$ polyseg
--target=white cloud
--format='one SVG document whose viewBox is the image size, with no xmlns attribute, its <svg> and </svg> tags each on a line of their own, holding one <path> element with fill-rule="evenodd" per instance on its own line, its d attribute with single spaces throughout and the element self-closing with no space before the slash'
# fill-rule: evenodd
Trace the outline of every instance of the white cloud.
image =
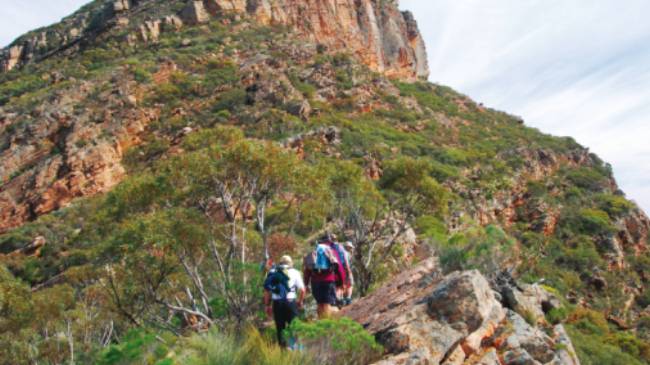
<svg viewBox="0 0 650 365">
<path fill-rule="evenodd" d="M 401 0 L 402 8 L 412 10 L 418 20 L 428 48 L 432 81 L 448 85 L 490 106 L 523 116 L 528 124 L 548 133 L 572 136 L 612 164 L 619 183 L 628 196 L 650 212 L 650 102 L 650 47 L 650 23 L 644 19 L 650 11 L 650 2 L 643 0 L 603 0 L 596 2 L 589 0 L 492 0 Z"/>
</svg>

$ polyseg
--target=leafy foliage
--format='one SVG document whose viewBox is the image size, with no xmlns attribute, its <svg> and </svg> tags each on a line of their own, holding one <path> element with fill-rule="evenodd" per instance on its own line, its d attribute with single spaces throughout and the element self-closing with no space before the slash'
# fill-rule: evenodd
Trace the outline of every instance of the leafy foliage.
<svg viewBox="0 0 650 365">
<path fill-rule="evenodd" d="M 326 319 L 313 322 L 302 322 L 297 320 L 293 322 L 288 330 L 292 337 L 296 338 L 300 346 L 304 346 L 306 351 L 312 358 L 314 364 L 331 364 L 335 365 L 342 364 L 359 365 L 371 363 L 379 358 L 383 351 L 382 347 L 376 343 L 374 337 L 367 333 L 359 323 L 345 317 L 338 319 Z"/>
</svg>

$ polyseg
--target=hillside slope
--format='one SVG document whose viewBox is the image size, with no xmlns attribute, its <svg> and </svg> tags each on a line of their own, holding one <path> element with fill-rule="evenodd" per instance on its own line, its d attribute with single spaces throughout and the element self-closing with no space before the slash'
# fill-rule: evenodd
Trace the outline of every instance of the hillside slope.
<svg viewBox="0 0 650 365">
<path fill-rule="evenodd" d="M 518 311 L 531 324 L 550 330 L 564 322 L 583 364 L 647 363 L 650 359 L 650 297 L 647 216 L 618 189 L 609 166 L 570 138 L 552 137 L 525 126 L 521 119 L 485 107 L 448 88 L 423 81 L 428 74 L 424 46 L 411 14 L 398 12 L 396 1 L 363 0 L 351 1 L 202 1 L 94 1 L 59 24 L 24 35 L 3 51 L 0 81 L 0 261 L 2 265 L 0 289 L 0 350 L 9 363 L 63 363 L 74 352 L 90 363 L 134 328 L 178 334 L 211 326 L 260 322 L 259 263 L 287 252 L 298 258 L 307 251 L 313 237 L 326 228 L 356 243 L 354 264 L 358 293 L 366 296 L 418 261 L 437 256 L 442 273 L 477 268 L 487 278 L 504 306 Z M 552 308 L 522 309 L 510 288 L 533 283 L 556 296 L 559 303 Z"/>
</svg>

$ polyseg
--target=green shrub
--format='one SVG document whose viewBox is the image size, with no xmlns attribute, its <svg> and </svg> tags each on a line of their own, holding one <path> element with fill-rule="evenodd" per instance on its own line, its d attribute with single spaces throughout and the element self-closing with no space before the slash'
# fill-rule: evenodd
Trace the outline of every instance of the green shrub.
<svg viewBox="0 0 650 365">
<path fill-rule="evenodd" d="M 617 332 L 609 337 L 608 342 L 615 346 L 619 348 L 624 352 L 638 358 L 642 359 L 647 362 L 650 362 L 650 343 L 649 343 L 638 338 L 633 334 L 628 332 Z"/>
<path fill-rule="evenodd" d="M 415 223 L 415 227 L 418 233 L 437 242 L 443 242 L 447 237 L 447 228 L 445 224 L 439 219 L 433 216 L 427 215 L 422 216 L 418 217 Z"/>
<path fill-rule="evenodd" d="M 605 183 L 605 177 L 596 170 L 589 168 L 583 167 L 578 169 L 570 170 L 566 175 L 567 180 L 579 187 L 585 189 L 594 191 L 598 191 L 602 189 Z"/>
<path fill-rule="evenodd" d="M 467 230 L 463 233 L 458 233 L 450 237 L 448 241 L 437 248 L 441 265 L 446 272 L 470 269 L 478 269 L 484 273 L 489 275 L 497 272 L 503 269 L 503 265 L 509 261 L 513 253 L 514 239 L 507 234 L 498 226 L 490 225 L 485 227 L 478 227 L 473 229 Z"/>
<path fill-rule="evenodd" d="M 552 324 L 558 324 L 563 322 L 567 319 L 569 312 L 565 307 L 561 307 L 557 308 L 552 308 L 545 316 L 547 321 Z"/>
<path fill-rule="evenodd" d="M 604 211 L 596 209 L 582 209 L 580 212 L 580 216 L 578 220 L 578 228 L 581 233 L 592 235 L 613 233 L 615 229 L 611 223 L 609 215 Z"/>
<path fill-rule="evenodd" d="M 640 318 L 639 319 L 636 324 L 636 327 L 640 336 L 646 339 L 650 339 L 650 316 L 646 315 L 645 315 Z"/>
<path fill-rule="evenodd" d="M 338 87 L 342 89 L 347 90 L 352 89 L 354 86 L 354 82 L 352 78 L 351 72 L 347 69 L 341 68 L 336 71 L 335 76 L 338 83 Z"/>
<path fill-rule="evenodd" d="M 587 308 L 577 307 L 570 315 L 568 319 L 568 323 L 571 323 L 575 328 L 579 329 L 583 332 L 590 334 L 598 335 L 602 336 L 608 334 L 609 328 L 607 321 L 602 313 Z"/>
<path fill-rule="evenodd" d="M 168 141 L 160 138 L 149 138 L 140 145 L 128 149 L 123 157 L 123 162 L 130 171 L 136 171 L 164 154 L 168 150 L 170 146 Z"/>
<path fill-rule="evenodd" d="M 266 365 L 308 365 L 313 363 L 307 355 L 299 352 L 288 352 L 262 337 L 258 331 L 254 329 L 247 330 L 243 338 L 238 339 L 233 336 L 213 330 L 205 334 L 193 336 L 181 343 L 180 353 L 176 358 L 177 364 L 190 365 L 249 365 L 253 364 Z"/>
<path fill-rule="evenodd" d="M 601 194 L 596 197 L 596 201 L 600 209 L 608 213 L 610 217 L 614 218 L 619 217 L 627 213 L 634 208 L 634 204 L 628 200 L 623 196 L 608 194 Z"/>
<path fill-rule="evenodd" d="M 641 361 L 625 353 L 615 346 L 607 343 L 603 337 L 596 335 L 585 333 L 572 326 L 567 326 L 567 330 L 572 340 L 574 347 L 582 365 L 644 365 Z"/>
<path fill-rule="evenodd" d="M 364 330 L 362 326 L 353 320 L 344 317 L 339 319 L 327 319 L 314 322 L 304 322 L 297 320 L 292 323 L 289 329 L 290 336 L 297 339 L 298 343 L 304 346 L 305 350 L 318 364 L 345 365 L 364 365 L 378 360 L 383 351 L 381 346 L 377 344 L 374 337 Z"/>
<path fill-rule="evenodd" d="M 211 91 L 220 86 L 233 83 L 239 80 L 238 70 L 236 65 L 231 62 L 223 62 L 215 60 L 208 61 L 208 70 L 205 76 L 204 85 Z"/>
<path fill-rule="evenodd" d="M 98 70 L 105 67 L 109 66 L 113 61 L 121 56 L 121 52 L 117 49 L 108 47 L 110 48 L 96 48 L 88 50 L 81 54 L 81 64 L 89 70 Z"/>
<path fill-rule="evenodd" d="M 297 75 L 293 74 L 289 75 L 289 79 L 294 87 L 303 94 L 303 96 L 309 99 L 313 98 L 313 97 L 317 90 L 315 86 L 307 82 L 301 81 Z"/>
<path fill-rule="evenodd" d="M 154 90 L 154 96 L 152 97 L 152 101 L 159 103 L 167 104 L 175 102 L 181 97 L 182 93 L 181 89 L 176 85 L 170 82 L 166 82 L 158 85 Z"/>
<path fill-rule="evenodd" d="M 137 82 L 142 83 L 147 83 L 151 81 L 152 77 L 151 73 L 146 70 L 145 69 L 140 67 L 136 67 L 133 71 L 134 78 Z"/>
<path fill-rule="evenodd" d="M 131 330 L 125 337 L 120 344 L 110 346 L 100 353 L 96 361 L 96 365 L 126 365 L 147 364 L 164 365 L 170 363 L 165 358 L 170 350 L 165 342 L 159 340 L 155 334 L 146 332 L 145 330 Z"/>
<path fill-rule="evenodd" d="M 553 256 L 556 262 L 564 266 L 577 272 L 590 272 L 594 267 L 603 264 L 602 259 L 591 237 L 583 235 L 578 235 L 565 242 L 557 241 L 553 241 L 549 248 L 549 254 Z"/>
<path fill-rule="evenodd" d="M 23 75 L 15 80 L 4 82 L 0 82 L 0 106 L 5 104 L 12 98 L 37 90 L 46 86 L 46 81 L 39 75 L 34 74 L 30 75 Z"/>
<path fill-rule="evenodd" d="M 219 95 L 217 101 L 212 108 L 213 112 L 217 113 L 221 111 L 226 110 L 232 112 L 238 107 L 242 105 L 246 102 L 247 95 L 245 90 L 241 88 L 234 88 Z"/>
</svg>

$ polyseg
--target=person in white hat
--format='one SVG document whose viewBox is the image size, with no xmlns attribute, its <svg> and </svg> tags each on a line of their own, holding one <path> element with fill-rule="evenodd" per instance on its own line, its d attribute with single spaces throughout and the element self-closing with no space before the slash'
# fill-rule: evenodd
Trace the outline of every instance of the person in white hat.
<svg viewBox="0 0 650 365">
<path fill-rule="evenodd" d="M 299 310 L 302 309 L 305 295 L 305 286 L 300 272 L 293 268 L 293 262 L 290 256 L 285 255 L 279 260 L 279 264 L 269 271 L 264 284 L 264 297 L 265 311 L 268 316 L 272 316 L 276 325 L 278 343 L 283 347 L 287 346 L 283 333 L 286 328 L 299 313 Z"/>
</svg>

